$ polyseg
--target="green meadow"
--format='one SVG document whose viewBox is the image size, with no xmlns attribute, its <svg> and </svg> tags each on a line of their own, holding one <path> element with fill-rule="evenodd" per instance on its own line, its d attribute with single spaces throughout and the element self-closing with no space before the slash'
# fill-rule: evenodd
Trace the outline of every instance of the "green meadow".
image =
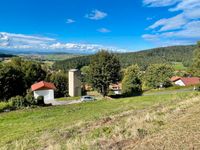
<svg viewBox="0 0 200 150">
<path fill-rule="evenodd" d="M 134 113 L 131 115 L 138 114 L 135 112 L 141 111 L 141 113 L 148 110 L 155 111 L 158 105 L 162 107 L 175 104 L 180 101 L 197 96 L 199 93 L 191 92 L 186 92 L 184 93 L 179 93 L 160 95 L 155 95 L 135 97 L 118 99 L 108 100 L 100 100 L 93 102 L 83 103 L 64 106 L 54 106 L 42 108 L 27 109 L 9 112 L 0 114 L 0 147 L 3 149 L 41 149 L 48 148 L 59 149 L 61 148 L 66 149 L 70 147 L 70 149 L 74 149 L 84 147 L 87 149 L 93 148 L 95 142 L 98 143 L 98 139 L 102 136 L 104 137 L 106 135 L 101 135 L 101 130 L 109 135 L 112 131 L 108 128 L 102 129 L 103 125 L 97 125 L 103 120 L 107 117 L 109 122 L 110 118 L 114 118 L 119 115 L 130 111 Z M 78 142 L 78 141 L 82 139 L 78 136 L 87 131 L 87 134 L 82 142 Z M 96 124 L 94 132 L 93 128 L 88 128 L 93 125 Z M 66 143 L 67 142 L 74 141 L 73 138 L 77 142 Z M 95 141 L 92 145 L 91 141 Z M 124 134 L 119 132 L 122 136 Z M 72 145 L 76 146 L 78 147 L 73 147 Z"/>
</svg>

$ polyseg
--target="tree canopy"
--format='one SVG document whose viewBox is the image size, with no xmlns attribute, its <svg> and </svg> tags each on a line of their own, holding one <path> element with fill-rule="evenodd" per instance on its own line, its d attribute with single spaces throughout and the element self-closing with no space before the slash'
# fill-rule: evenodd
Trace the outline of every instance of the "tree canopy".
<svg viewBox="0 0 200 150">
<path fill-rule="evenodd" d="M 147 86 L 153 88 L 157 88 L 161 86 L 163 87 L 167 87 L 171 85 L 170 80 L 171 77 L 173 76 L 174 70 L 170 65 L 164 64 L 152 64 L 154 65 L 150 65 L 147 69 L 146 73 L 145 74 L 145 82 Z"/>
<path fill-rule="evenodd" d="M 140 72 L 140 67 L 139 69 L 138 65 L 134 65 L 130 66 L 125 70 L 124 77 L 122 81 L 122 91 L 123 95 L 127 96 L 131 96 L 141 94 L 142 92 L 142 84 Z"/>
<path fill-rule="evenodd" d="M 194 76 L 196 76 L 200 77 L 200 40 L 197 44 L 197 47 L 194 52 L 193 62 L 191 70 L 193 71 L 191 71 Z"/>
<path fill-rule="evenodd" d="M 120 75 L 120 63 L 117 57 L 113 54 L 108 52 L 109 51 L 102 50 L 92 57 L 90 65 L 89 64 L 90 70 L 91 82 L 93 87 L 100 93 L 104 96 L 108 95 L 109 85 L 118 81 L 119 81 Z"/>
<path fill-rule="evenodd" d="M 42 68 L 42 67 L 39 63 L 31 61 L 27 61 L 23 60 L 19 57 L 15 57 L 17 58 L 12 58 L 11 61 L 2 65 L 0 65 L 0 89 L 0 99 L 4 100 L 8 100 L 10 98 L 14 96 L 20 95 L 23 96 L 25 95 L 27 90 L 30 89 L 31 85 L 34 83 L 45 79 L 46 75 L 46 73 Z"/>
<path fill-rule="evenodd" d="M 68 78 L 67 74 L 60 72 L 59 73 L 55 73 L 51 75 L 49 81 L 53 83 L 54 83 L 54 84 L 56 87 L 55 93 L 54 93 L 56 98 L 63 97 L 69 96 L 68 95 Z"/>
<path fill-rule="evenodd" d="M 2 65 L 0 67 L 0 100 L 4 100 L 5 101 L 12 97 L 13 96 L 20 95 L 24 95 L 26 91 L 25 85 L 25 81 L 23 77 L 23 73 L 17 69 L 12 66 L 8 66 Z"/>
</svg>

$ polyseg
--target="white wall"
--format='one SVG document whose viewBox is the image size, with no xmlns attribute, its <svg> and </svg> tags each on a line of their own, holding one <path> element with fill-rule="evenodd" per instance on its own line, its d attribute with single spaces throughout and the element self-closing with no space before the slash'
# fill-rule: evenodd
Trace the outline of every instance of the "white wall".
<svg viewBox="0 0 200 150">
<path fill-rule="evenodd" d="M 54 100 L 54 90 L 37 90 L 39 91 L 34 91 L 34 96 L 37 100 L 37 97 L 42 96 L 44 97 L 44 101 L 46 105 L 47 104 L 52 103 L 50 102 Z"/>
<path fill-rule="evenodd" d="M 175 85 L 184 86 L 186 85 L 181 81 L 183 80 L 177 80 L 175 83 Z"/>
</svg>

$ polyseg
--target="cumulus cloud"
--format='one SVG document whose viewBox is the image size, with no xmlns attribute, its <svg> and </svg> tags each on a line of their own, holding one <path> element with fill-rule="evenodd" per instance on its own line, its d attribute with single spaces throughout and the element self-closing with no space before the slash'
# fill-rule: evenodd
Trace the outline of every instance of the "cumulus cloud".
<svg viewBox="0 0 200 150">
<path fill-rule="evenodd" d="M 101 28 L 96 31 L 103 33 L 107 33 L 111 32 L 109 29 L 105 28 Z"/>
<path fill-rule="evenodd" d="M 157 21 L 153 24 L 148 27 L 147 29 L 152 30 L 152 33 L 143 35 L 142 37 L 147 40 L 162 44 L 163 43 L 169 43 L 169 45 L 183 44 L 194 43 L 198 40 L 200 39 L 200 20 L 199 22 L 200 16 L 200 1 L 198 0 L 180 0 L 173 3 L 172 1 L 168 0 L 164 0 L 161 2 L 166 4 L 166 5 L 160 4 L 158 0 L 145 0 L 142 2 L 148 6 L 163 7 L 167 5 L 172 7 L 170 9 L 169 7 L 169 12 L 173 13 L 176 12 L 180 12 L 179 14 L 174 16 L 170 18 L 163 18 Z"/>
<path fill-rule="evenodd" d="M 93 20 L 100 20 L 105 18 L 106 16 L 107 18 L 107 13 L 101 11 L 96 9 L 97 10 L 94 10 L 90 13 L 85 15 L 86 18 Z"/>
<path fill-rule="evenodd" d="M 21 34 L 9 33 L 4 32 L 0 32 L 0 48 L 2 49 L 17 50 L 22 51 L 20 50 L 27 51 L 32 50 L 36 51 L 40 51 L 45 52 L 43 51 L 64 52 L 69 52 L 74 53 L 72 52 L 81 53 L 93 53 L 100 50 L 101 49 L 106 49 L 112 51 L 116 51 L 120 52 L 125 51 L 127 50 L 117 48 L 110 46 L 105 46 L 97 44 L 74 43 L 70 43 L 60 42 L 55 39 L 47 37 L 37 36 L 33 36 Z"/>
<path fill-rule="evenodd" d="M 67 19 L 66 23 L 69 24 L 75 23 L 76 21 L 72 19 Z"/>
</svg>

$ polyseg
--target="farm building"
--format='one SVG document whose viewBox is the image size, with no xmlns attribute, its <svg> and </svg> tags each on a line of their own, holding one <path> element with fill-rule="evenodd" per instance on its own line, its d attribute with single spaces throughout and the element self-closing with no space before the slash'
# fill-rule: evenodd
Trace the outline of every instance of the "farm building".
<svg viewBox="0 0 200 150">
<path fill-rule="evenodd" d="M 52 103 L 50 102 L 54 100 L 54 91 L 56 88 L 54 84 L 52 83 L 50 83 L 43 81 L 40 82 L 36 83 L 31 86 L 31 89 L 34 93 L 34 97 L 37 98 L 40 96 L 43 96 L 44 98 L 45 105 L 46 104 Z"/>
<path fill-rule="evenodd" d="M 81 74 L 79 70 L 77 69 L 72 69 L 70 70 L 69 71 L 68 77 L 69 79 L 69 94 L 71 97 L 80 96 L 81 96 Z"/>
<path fill-rule="evenodd" d="M 122 88 L 122 84 L 121 83 L 117 83 L 115 84 L 111 84 L 109 87 L 109 89 L 113 91 L 116 95 L 120 95 L 121 93 Z"/>
<path fill-rule="evenodd" d="M 200 78 L 196 77 L 172 77 L 171 80 L 175 85 L 182 86 L 188 86 L 200 84 Z"/>
</svg>

